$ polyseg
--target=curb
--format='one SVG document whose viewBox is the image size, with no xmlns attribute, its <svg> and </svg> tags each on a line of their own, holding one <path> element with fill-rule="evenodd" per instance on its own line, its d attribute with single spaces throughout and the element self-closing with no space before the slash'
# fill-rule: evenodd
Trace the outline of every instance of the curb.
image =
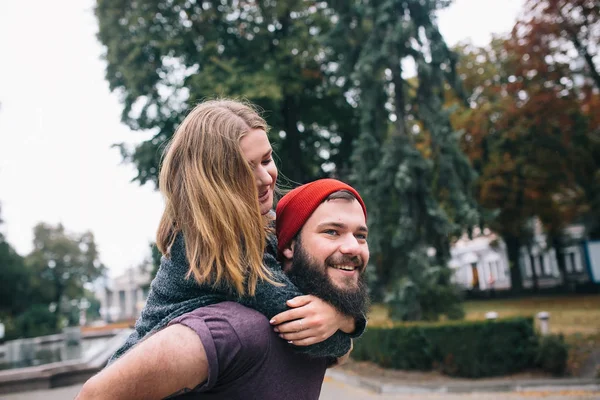
<svg viewBox="0 0 600 400">
<path fill-rule="evenodd" d="M 493 381 L 450 382 L 422 384 L 396 383 L 381 382 L 376 379 L 352 375 L 330 369 L 326 371 L 326 376 L 346 384 L 363 388 L 381 394 L 412 394 L 435 393 L 464 393 L 487 392 L 516 392 L 539 391 L 561 391 L 565 390 L 600 391 L 600 379 L 559 378 L 555 379 L 521 380 Z"/>
</svg>

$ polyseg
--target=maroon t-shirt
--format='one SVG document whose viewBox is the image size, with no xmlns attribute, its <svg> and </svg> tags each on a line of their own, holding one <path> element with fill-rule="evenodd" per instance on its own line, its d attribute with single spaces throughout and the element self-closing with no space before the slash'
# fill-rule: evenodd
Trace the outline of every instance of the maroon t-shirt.
<svg viewBox="0 0 600 400">
<path fill-rule="evenodd" d="M 295 400 L 319 398 L 327 363 L 326 358 L 311 358 L 293 351 L 287 343 L 276 334 L 265 316 L 256 311 L 233 302 L 224 302 L 200 308 L 176 318 L 170 324 L 180 323 L 194 330 L 199 336 L 207 354 L 209 370 L 208 379 L 191 393 L 181 396 L 185 398 L 212 399 L 284 399 Z"/>
</svg>

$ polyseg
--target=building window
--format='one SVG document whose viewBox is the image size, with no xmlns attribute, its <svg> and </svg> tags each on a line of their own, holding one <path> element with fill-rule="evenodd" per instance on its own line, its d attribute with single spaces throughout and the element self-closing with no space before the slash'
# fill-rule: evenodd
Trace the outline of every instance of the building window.
<svg viewBox="0 0 600 400">
<path fill-rule="evenodd" d="M 570 254 L 572 255 L 572 261 L 574 266 L 574 270 L 577 272 L 582 272 L 583 270 L 583 265 L 579 256 L 580 253 L 578 252 L 574 252 Z"/>
<path fill-rule="evenodd" d="M 545 262 L 545 258 L 544 255 L 540 255 L 538 256 L 540 264 L 542 268 L 543 273 L 545 276 L 549 276 L 553 274 L 552 273 L 550 262 Z"/>
<path fill-rule="evenodd" d="M 533 255 L 530 255 L 530 259 L 532 267 L 532 270 L 534 270 L 536 276 L 539 276 L 541 272 L 540 270 L 540 266 L 538 258 Z"/>
<path fill-rule="evenodd" d="M 533 261 L 532 258 L 524 254 L 522 257 L 522 260 L 525 267 L 525 275 L 527 278 L 531 278 L 532 276 Z"/>
<path fill-rule="evenodd" d="M 574 273 L 583 271 L 583 266 L 579 257 L 579 253 L 576 248 L 570 248 L 569 251 L 565 251 L 564 255 L 565 267 L 567 273 Z"/>
<path fill-rule="evenodd" d="M 573 253 L 571 252 L 569 252 L 564 254 L 565 269 L 567 273 L 571 273 L 574 272 L 574 258 L 572 257 Z"/>
</svg>

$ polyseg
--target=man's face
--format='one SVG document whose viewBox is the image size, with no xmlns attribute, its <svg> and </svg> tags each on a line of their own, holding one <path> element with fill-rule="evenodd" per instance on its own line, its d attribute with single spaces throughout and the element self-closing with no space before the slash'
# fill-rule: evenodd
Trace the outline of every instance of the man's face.
<svg viewBox="0 0 600 400">
<path fill-rule="evenodd" d="M 369 250 L 367 242 L 367 236 L 368 232 L 364 214 L 360 204 L 357 200 L 333 199 L 324 202 L 317 208 L 306 222 L 300 233 L 300 240 L 304 250 L 315 264 L 319 265 L 329 278 L 332 283 L 341 289 L 351 289 L 357 286 L 359 277 L 364 271 L 369 259 Z"/>
<path fill-rule="evenodd" d="M 291 265 L 286 266 L 285 271 L 293 283 L 303 292 L 315 295 L 329 302 L 345 314 L 355 316 L 364 315 L 368 304 L 367 288 L 363 274 L 369 258 L 369 252 L 366 240 L 367 230 L 363 211 L 357 200 L 334 199 L 322 203 L 307 221 L 301 231 L 298 238 L 284 255 L 291 259 Z"/>
</svg>

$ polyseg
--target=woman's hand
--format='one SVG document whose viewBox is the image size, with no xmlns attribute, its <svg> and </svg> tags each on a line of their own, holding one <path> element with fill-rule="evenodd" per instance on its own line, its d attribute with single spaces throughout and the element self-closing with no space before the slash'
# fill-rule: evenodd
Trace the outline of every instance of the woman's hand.
<svg viewBox="0 0 600 400">
<path fill-rule="evenodd" d="M 347 333 L 353 332 L 355 328 L 355 322 L 353 318 L 342 314 L 330 304 L 313 295 L 306 295 L 304 296 L 299 296 L 287 301 L 287 305 L 292 308 L 275 316 L 271 319 L 270 323 L 275 326 L 274 330 L 279 333 L 280 337 L 288 342 L 298 346 L 306 346 L 321 342 L 333 335 L 337 330 L 341 330 Z"/>
</svg>

